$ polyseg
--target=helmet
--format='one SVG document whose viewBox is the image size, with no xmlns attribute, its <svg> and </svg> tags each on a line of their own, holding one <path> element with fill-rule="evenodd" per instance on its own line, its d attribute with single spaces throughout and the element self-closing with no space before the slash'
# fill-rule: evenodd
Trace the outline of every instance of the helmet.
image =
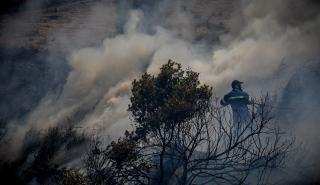
<svg viewBox="0 0 320 185">
<path fill-rule="evenodd" d="M 234 88 L 238 85 L 241 85 L 243 82 L 237 80 L 233 80 L 231 84 L 232 88 Z"/>
</svg>

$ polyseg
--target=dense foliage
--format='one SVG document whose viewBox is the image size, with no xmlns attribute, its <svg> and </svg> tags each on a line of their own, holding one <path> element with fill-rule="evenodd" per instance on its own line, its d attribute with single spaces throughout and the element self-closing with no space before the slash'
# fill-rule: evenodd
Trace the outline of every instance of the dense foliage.
<svg viewBox="0 0 320 185">
<path fill-rule="evenodd" d="M 210 87 L 206 85 L 200 85 L 198 78 L 199 74 L 190 70 L 185 71 L 181 69 L 181 65 L 170 60 L 169 62 L 161 67 L 160 72 L 156 77 L 147 73 L 143 74 L 140 80 L 134 80 L 132 84 L 133 85 L 132 90 L 131 103 L 129 106 L 129 110 L 132 114 L 136 122 L 136 134 L 140 137 L 144 137 L 147 132 L 159 129 L 163 126 L 167 129 L 174 127 L 179 124 L 193 118 L 196 114 L 203 113 L 209 105 L 212 92 Z"/>
</svg>

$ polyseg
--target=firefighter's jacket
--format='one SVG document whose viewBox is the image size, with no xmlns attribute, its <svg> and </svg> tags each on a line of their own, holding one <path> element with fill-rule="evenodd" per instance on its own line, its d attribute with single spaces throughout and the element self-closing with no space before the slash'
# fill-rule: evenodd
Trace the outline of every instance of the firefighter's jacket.
<svg viewBox="0 0 320 185">
<path fill-rule="evenodd" d="M 232 90 L 232 91 L 226 94 L 220 102 L 221 105 L 225 106 L 230 104 L 233 112 L 233 121 L 235 125 L 235 126 L 240 127 L 244 125 L 244 123 L 249 123 L 250 121 L 250 113 L 248 109 L 248 104 L 252 103 L 251 102 L 251 99 L 249 95 L 245 92 L 241 90 L 235 89 Z"/>
</svg>

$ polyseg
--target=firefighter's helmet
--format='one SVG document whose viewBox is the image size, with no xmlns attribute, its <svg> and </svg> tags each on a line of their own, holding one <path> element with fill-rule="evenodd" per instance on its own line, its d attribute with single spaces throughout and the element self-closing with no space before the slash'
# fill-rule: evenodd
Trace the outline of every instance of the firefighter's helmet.
<svg viewBox="0 0 320 185">
<path fill-rule="evenodd" d="M 232 88 L 234 88 L 238 85 L 241 85 L 243 82 L 237 80 L 233 80 L 231 84 Z"/>
</svg>

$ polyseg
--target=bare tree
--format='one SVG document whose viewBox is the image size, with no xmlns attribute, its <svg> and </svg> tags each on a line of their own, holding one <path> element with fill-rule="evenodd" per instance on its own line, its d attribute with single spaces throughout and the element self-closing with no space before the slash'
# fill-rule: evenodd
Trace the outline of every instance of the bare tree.
<svg viewBox="0 0 320 185">
<path fill-rule="evenodd" d="M 263 183 L 266 172 L 281 165 L 284 160 L 289 149 L 292 145 L 293 140 L 282 138 L 283 133 L 280 132 L 279 128 L 275 125 L 272 113 L 272 107 L 268 104 L 269 99 L 266 95 L 260 102 L 256 108 L 253 104 L 252 117 L 250 121 L 240 126 L 234 124 L 232 120 L 231 111 L 224 108 L 219 107 L 216 100 L 212 106 L 208 118 L 197 118 L 192 124 L 197 125 L 193 131 L 184 133 L 190 138 L 191 147 L 188 143 L 186 151 L 188 157 L 185 161 L 187 164 L 183 171 L 187 174 L 187 178 L 183 176 L 182 184 L 192 184 L 196 182 L 199 184 L 206 184 L 210 182 L 214 182 L 220 184 L 243 184 L 250 173 L 255 173 L 257 178 L 256 183 Z"/>
<path fill-rule="evenodd" d="M 259 105 L 253 105 L 251 119 L 246 123 L 239 125 L 234 125 L 231 111 L 227 108 L 220 108 L 217 102 L 217 98 L 212 97 L 211 88 L 205 85 L 200 85 L 198 74 L 190 70 L 184 71 L 179 64 L 170 61 L 161 68 L 160 74 L 156 77 L 145 73 L 141 79 L 133 82 L 131 102 L 129 108 L 136 123 L 136 130 L 132 133 L 141 147 L 144 158 L 156 166 L 150 174 L 151 184 L 178 184 L 182 185 L 203 184 L 244 184 L 251 173 L 255 173 L 259 183 L 263 183 L 267 171 L 277 167 L 282 164 L 293 141 L 285 139 L 282 133 L 275 123 L 268 95 L 260 99 Z"/>
</svg>

